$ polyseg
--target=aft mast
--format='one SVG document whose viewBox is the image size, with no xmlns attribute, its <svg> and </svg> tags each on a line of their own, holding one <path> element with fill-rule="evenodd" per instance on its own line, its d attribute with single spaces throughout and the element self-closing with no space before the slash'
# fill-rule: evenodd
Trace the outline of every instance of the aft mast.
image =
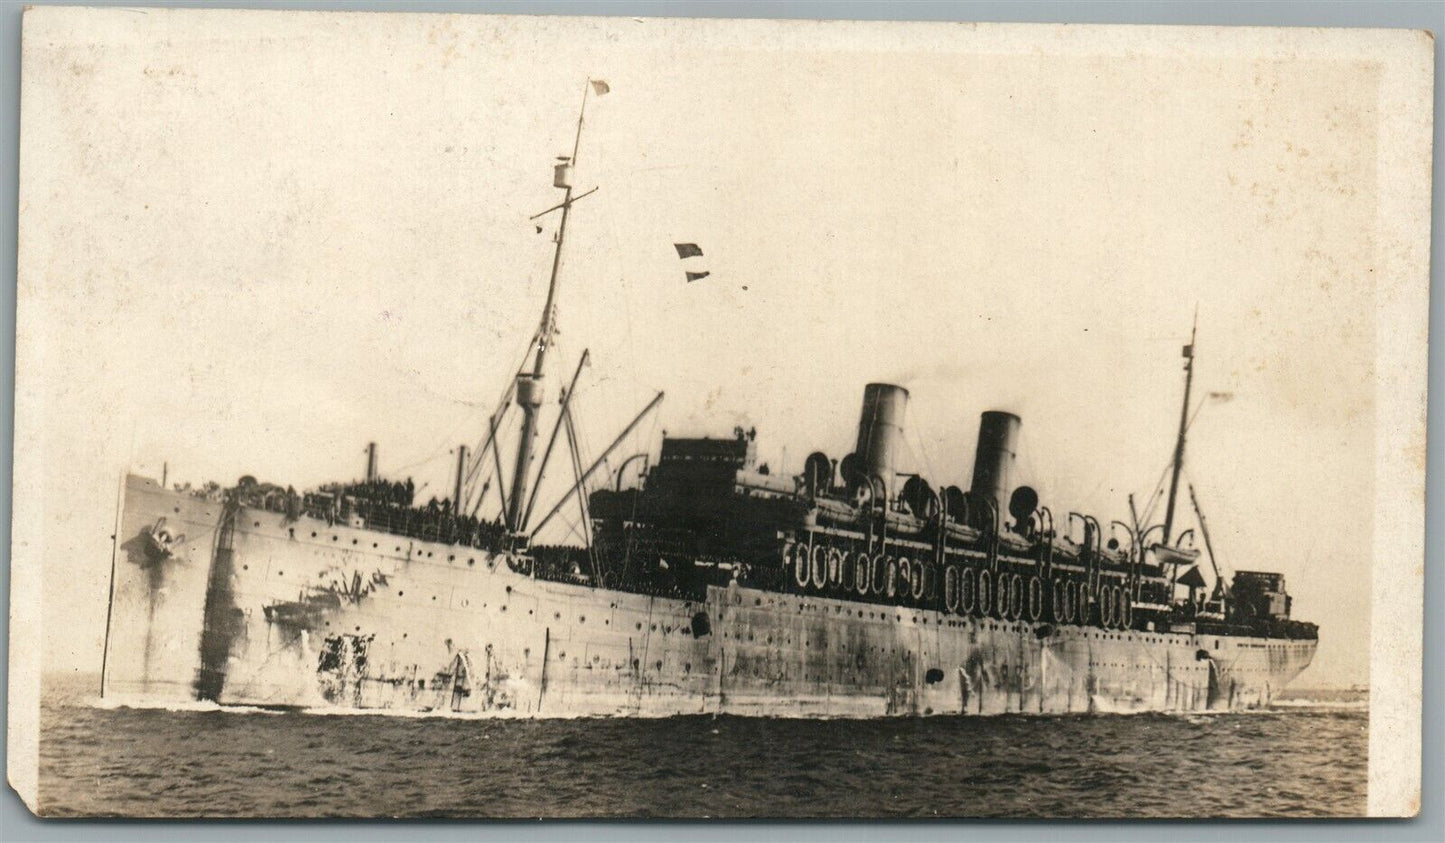
<svg viewBox="0 0 1445 843">
<path fill-rule="evenodd" d="M 1186 379 L 1177 440 L 1172 466 L 1171 480 L 1163 531 L 1163 545 L 1172 546 L 1174 540 L 1173 525 L 1179 485 L 1185 451 L 1186 434 L 1189 420 L 1190 394 L 1192 383 L 1195 337 L 1197 332 L 1197 310 L 1196 310 L 1190 343 L 1183 347 L 1183 356 L 1186 361 L 1185 365 Z"/>
<path fill-rule="evenodd" d="M 564 238 L 571 205 L 574 201 L 571 175 L 578 154 L 588 95 L 594 88 L 600 96 L 608 90 L 607 83 L 589 79 L 586 85 L 578 120 L 572 155 L 559 161 L 555 168 L 554 186 L 565 190 L 563 202 L 554 209 L 561 210 L 547 297 L 536 335 L 533 364 L 529 373 L 524 369 L 516 378 L 515 399 L 523 414 L 520 442 L 518 446 L 506 516 L 506 525 L 509 532 L 516 536 L 524 531 L 525 506 L 539 410 L 543 402 L 542 389 L 546 354 L 555 331 L 555 308 Z"/>
</svg>

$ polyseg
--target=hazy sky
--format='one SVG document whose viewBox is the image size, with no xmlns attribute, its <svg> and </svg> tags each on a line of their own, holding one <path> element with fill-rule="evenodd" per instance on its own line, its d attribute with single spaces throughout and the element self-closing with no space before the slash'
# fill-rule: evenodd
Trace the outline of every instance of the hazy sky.
<svg viewBox="0 0 1445 843">
<path fill-rule="evenodd" d="M 564 260 L 556 375 L 569 375 L 584 346 L 594 358 L 577 401 L 593 455 L 659 389 L 668 397 L 624 453 L 655 444 L 662 431 L 727 435 L 735 424 L 756 425 L 762 459 L 794 471 L 815 448 L 839 458 L 851 448 L 864 383 L 882 379 L 909 387 L 908 464 L 938 482 L 967 483 L 980 411 L 1006 408 L 1024 417 L 1023 476 L 1052 508 L 1127 520 L 1127 494 L 1148 495 L 1170 456 L 1182 388 L 1181 348 L 1198 305 L 1196 396 L 1225 391 L 1233 400 L 1205 405 L 1191 434 L 1186 478 L 1196 485 L 1221 559 L 1231 568 L 1285 572 L 1297 617 L 1322 623 L 1320 655 L 1303 684 L 1367 682 L 1374 450 L 1376 72 L 1367 63 L 1235 56 L 1205 35 L 1170 34 L 1149 50 L 1045 32 L 1027 49 L 971 27 L 931 26 L 861 41 L 845 27 L 734 25 L 696 31 L 675 22 L 598 21 L 584 28 L 483 18 L 259 14 L 233 18 L 153 12 L 108 14 L 90 31 L 28 21 L 24 57 L 20 320 L 40 335 L 19 356 L 43 413 L 44 486 L 43 538 L 48 666 L 98 669 L 118 475 L 125 469 L 230 484 L 243 473 L 298 487 L 361 474 L 365 442 L 379 442 L 382 470 L 447 495 L 457 441 L 475 442 L 533 327 L 545 292 L 555 214 L 540 235 L 526 218 L 558 201 L 549 165 L 570 148 L 584 80 L 606 78 L 613 91 L 590 103 L 576 181 L 601 190 L 576 206 Z M 709 278 L 687 285 L 672 242 L 698 242 Z"/>
</svg>

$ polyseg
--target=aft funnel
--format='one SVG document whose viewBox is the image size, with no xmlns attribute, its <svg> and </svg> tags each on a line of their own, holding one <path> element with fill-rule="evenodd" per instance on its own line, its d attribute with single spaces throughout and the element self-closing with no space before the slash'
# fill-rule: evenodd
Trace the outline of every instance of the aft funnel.
<svg viewBox="0 0 1445 843">
<path fill-rule="evenodd" d="M 982 413 L 970 492 L 976 500 L 986 498 L 993 501 L 1001 516 L 1009 512 L 1009 497 L 1013 487 L 1013 470 L 1017 455 L 1021 420 L 1016 414 L 1000 411 L 987 411 Z"/>
</svg>

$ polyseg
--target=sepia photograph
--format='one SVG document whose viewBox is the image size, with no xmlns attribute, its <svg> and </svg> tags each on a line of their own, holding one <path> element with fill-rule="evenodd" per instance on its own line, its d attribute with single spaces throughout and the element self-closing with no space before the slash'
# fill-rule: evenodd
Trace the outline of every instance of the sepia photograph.
<svg viewBox="0 0 1445 843">
<path fill-rule="evenodd" d="M 1212 818 L 1413 816 L 1419 809 L 1433 35 L 1423 31 L 802 21 L 35 7 L 23 19 L 8 780 L 42 818 Z"/>
</svg>

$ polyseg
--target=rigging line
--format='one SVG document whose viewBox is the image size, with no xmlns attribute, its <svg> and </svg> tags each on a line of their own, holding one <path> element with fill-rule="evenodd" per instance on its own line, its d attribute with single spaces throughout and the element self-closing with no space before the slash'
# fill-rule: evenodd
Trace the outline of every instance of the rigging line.
<svg viewBox="0 0 1445 843">
<path fill-rule="evenodd" d="M 1023 477 L 1031 480 L 1041 499 L 1045 497 L 1058 495 L 1065 484 L 1060 481 L 1057 462 L 1038 461 L 1032 455 L 1044 452 L 1034 447 L 1029 426 L 1021 426 L 1019 430 L 1019 458 Z"/>
<path fill-rule="evenodd" d="M 426 458 L 412 462 L 402 466 L 391 469 L 389 473 L 400 473 L 432 462 L 445 454 L 450 454 L 456 447 L 447 448 L 444 444 Z"/>
<path fill-rule="evenodd" d="M 1208 402 L 1210 393 L 1206 393 L 1204 397 L 1194 411 L 1186 425 L 1185 430 L 1186 434 L 1191 430 L 1194 423 Z"/>
<path fill-rule="evenodd" d="M 621 260 L 623 239 L 619 234 L 619 214 L 607 215 L 609 230 L 612 238 L 614 259 L 617 266 L 621 305 L 625 331 L 627 352 L 626 363 L 631 374 L 629 406 L 634 406 L 642 400 L 643 391 L 638 368 L 638 359 L 635 342 L 633 289 L 625 276 L 625 266 Z M 620 188 L 626 193 L 626 201 L 630 208 L 634 195 L 632 180 L 624 179 Z"/>
<path fill-rule="evenodd" d="M 471 423 L 475 416 L 475 411 L 472 413 L 465 415 L 455 424 L 441 440 L 441 444 L 427 456 L 407 463 L 399 467 L 390 469 L 390 472 L 403 472 L 429 462 L 440 456 L 444 451 L 449 452 L 455 447 L 455 439 L 457 432 Z"/>
<path fill-rule="evenodd" d="M 538 331 L 534 331 L 523 350 L 513 375 L 507 381 L 494 410 L 489 417 L 490 431 L 482 436 L 477 446 L 472 449 L 473 461 L 467 472 L 467 482 L 471 483 L 480 465 L 484 464 L 489 441 L 495 438 L 505 416 L 511 405 L 511 398 L 516 385 L 516 379 L 524 370 L 531 355 L 531 350 L 536 341 Z"/>
<path fill-rule="evenodd" d="M 1034 449 L 1026 427 L 1020 424 L 1019 433 L 1019 455 L 1018 460 L 1021 465 L 1023 476 L 1032 479 L 1035 486 L 1043 492 L 1057 493 L 1057 485 L 1050 482 L 1046 483 L 1032 457 Z"/>
<path fill-rule="evenodd" d="M 472 505 L 474 496 L 471 490 L 464 490 L 462 504 L 459 510 L 460 512 L 472 517 Z M 482 494 L 485 495 L 490 489 L 490 483 L 484 483 L 480 488 Z"/>
<path fill-rule="evenodd" d="M 600 579 L 600 571 L 598 567 L 589 527 L 589 516 L 587 502 L 587 491 L 585 487 L 585 478 L 582 473 L 582 463 L 580 453 L 580 444 L 577 439 L 576 431 L 570 411 L 563 411 L 569 441 L 575 478 L 579 486 L 583 486 L 578 495 L 578 507 L 583 536 L 583 543 L 588 553 L 589 561 L 593 576 Z"/>
<path fill-rule="evenodd" d="M 472 482 L 481 468 L 485 465 L 485 452 L 495 439 L 504 431 L 506 420 L 512 407 L 509 393 L 499 408 L 487 418 L 488 432 L 477 445 L 473 446 L 472 460 L 467 473 L 467 483 Z"/>
<path fill-rule="evenodd" d="M 1163 490 L 1164 479 L 1173 463 L 1172 457 L 1165 465 L 1161 472 L 1160 478 L 1150 496 L 1149 502 L 1141 520 L 1141 526 L 1148 526 Z M 1185 430 L 1186 436 L 1207 403 L 1207 395 L 1205 400 L 1200 401 L 1186 425 Z M 1182 467 L 1181 471 L 1187 470 Z"/>
<path fill-rule="evenodd" d="M 1218 547 L 1209 549 L 1210 556 L 1216 568 L 1216 574 L 1222 581 L 1224 571 L 1234 572 L 1232 566 L 1228 565 Z M 1205 529 L 1201 515 L 1197 506 L 1197 498 L 1192 481 L 1193 479 L 1186 466 L 1183 472 L 1191 492 L 1191 502 L 1195 504 L 1196 518 L 1199 524 L 1202 533 Z M 1206 538 L 1206 545 L 1210 544 Z"/>
<path fill-rule="evenodd" d="M 651 424 L 647 434 L 643 441 L 645 444 L 641 452 L 647 454 L 647 460 L 650 460 L 651 449 L 652 449 L 651 443 L 657 439 L 657 435 L 660 424 L 660 414 L 652 415 Z"/>
<path fill-rule="evenodd" d="M 486 497 L 487 487 L 494 480 L 500 483 L 499 479 L 491 473 L 491 467 L 495 463 L 482 463 L 480 476 L 487 480 L 483 483 L 477 483 L 477 472 L 467 479 L 467 499 L 471 500 L 471 494 L 480 487 L 480 492 L 477 493 L 477 502 L 473 508 L 473 516 L 481 506 L 481 498 Z M 497 439 L 494 435 L 481 445 L 481 460 L 486 460 L 488 450 L 494 450 L 497 446 Z M 506 422 L 506 414 L 502 414 L 500 419 L 495 416 L 487 420 L 493 430 L 493 434 L 500 430 Z"/>
<path fill-rule="evenodd" d="M 474 511 L 473 501 L 475 497 L 479 504 L 481 499 L 486 497 L 494 480 L 490 461 L 484 461 L 479 471 L 469 476 L 464 483 L 464 496 L 467 503 L 466 511 Z M 473 459 L 477 455 L 473 454 Z"/>
<path fill-rule="evenodd" d="M 602 459 L 606 458 L 636 427 L 664 398 L 664 392 L 659 392 L 634 418 L 622 432 L 613 441 L 603 453 Z M 565 505 L 570 496 L 578 491 L 578 486 L 574 485 L 553 507 L 534 529 L 533 535 L 540 531 L 545 524 Z M 600 466 L 601 458 L 590 466 L 583 476 L 584 482 Z"/>
<path fill-rule="evenodd" d="M 933 468 L 933 462 L 928 454 L 928 448 L 923 447 L 923 434 L 915 430 L 913 433 L 913 441 L 918 442 L 918 453 L 912 454 L 912 457 L 923 463 L 923 470 L 928 471 L 928 476 L 933 478 L 933 483 L 941 483 L 938 479 L 938 474 Z M 909 445 L 909 451 L 913 451 L 912 445 Z M 902 443 L 907 445 L 907 437 Z"/>
<path fill-rule="evenodd" d="M 1159 501 L 1159 497 L 1162 493 L 1164 481 L 1168 474 L 1169 470 L 1173 463 L 1173 457 L 1166 463 L 1160 473 L 1160 477 L 1151 493 L 1144 513 L 1141 519 L 1141 526 L 1148 527 L 1154 511 Z"/>
<path fill-rule="evenodd" d="M 559 416 L 549 437 L 537 470 L 532 490 L 523 509 L 520 527 L 523 532 L 533 511 L 538 493 L 543 483 L 553 450 L 564 420 L 568 418 L 568 408 L 575 399 L 579 388 L 579 379 L 583 369 L 587 364 L 589 356 L 588 350 L 584 349 L 569 385 L 560 397 Z M 563 353 L 559 347 L 558 354 Z"/>
<path fill-rule="evenodd" d="M 491 452 L 495 462 L 497 472 L 496 477 L 497 482 L 496 486 L 499 498 L 501 499 L 503 512 L 505 514 L 507 507 L 507 497 L 504 485 L 504 474 L 501 467 L 500 454 L 495 435 L 496 425 L 492 423 L 492 434 L 490 438 Z M 483 501 L 479 496 L 471 514 L 474 518 Z"/>
<path fill-rule="evenodd" d="M 521 372 L 525 368 L 536 334 L 535 329 L 531 338 L 522 346 L 517 365 L 513 368 L 514 374 L 506 380 L 498 400 L 493 405 L 489 418 L 497 419 L 500 424 L 500 416 L 505 413 L 505 409 L 510 405 L 511 397 L 515 388 L 516 374 Z M 474 465 L 469 468 L 469 474 L 475 473 L 475 463 L 484 462 L 485 440 L 473 449 Z M 483 440 L 491 434 L 483 434 Z"/>
<path fill-rule="evenodd" d="M 566 529 L 560 533 L 558 540 L 559 545 L 574 537 L 585 542 L 585 540 L 581 534 L 577 524 L 571 516 L 563 515 L 558 519 Z"/>
</svg>

